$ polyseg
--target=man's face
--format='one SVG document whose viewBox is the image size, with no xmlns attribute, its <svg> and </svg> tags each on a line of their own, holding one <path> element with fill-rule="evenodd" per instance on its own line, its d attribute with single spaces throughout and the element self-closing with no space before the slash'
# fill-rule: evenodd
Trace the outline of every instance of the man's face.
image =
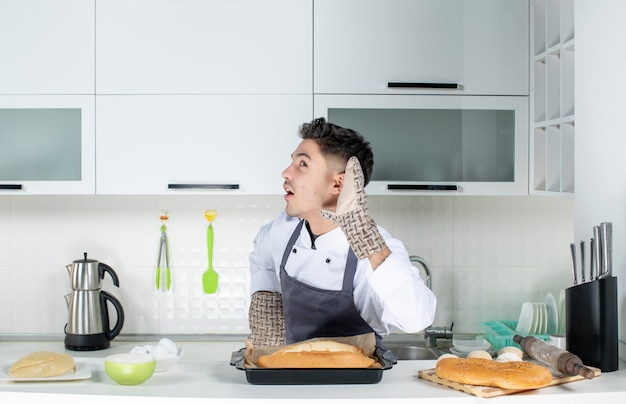
<svg viewBox="0 0 626 404">
<path fill-rule="evenodd" d="M 329 164 L 321 152 L 316 142 L 310 139 L 304 139 L 292 154 L 292 163 L 283 171 L 282 176 L 284 180 L 285 199 L 287 203 L 286 210 L 288 215 L 305 219 L 309 221 L 321 218 L 320 208 L 334 209 L 343 179 L 342 170 L 335 164 Z"/>
</svg>

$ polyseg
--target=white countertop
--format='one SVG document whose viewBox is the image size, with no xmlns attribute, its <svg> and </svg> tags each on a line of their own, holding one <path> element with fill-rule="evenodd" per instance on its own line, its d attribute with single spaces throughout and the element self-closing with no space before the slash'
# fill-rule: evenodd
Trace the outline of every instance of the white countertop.
<svg viewBox="0 0 626 404">
<path fill-rule="evenodd" d="M 121 386 L 110 380 L 104 371 L 103 358 L 111 354 L 129 352 L 135 345 L 155 344 L 159 339 L 143 341 L 113 340 L 109 349 L 89 352 L 66 351 L 62 341 L 7 341 L 0 339 L 0 361 L 11 360 L 37 350 L 65 351 L 78 359 L 90 361 L 92 375 L 90 379 L 58 382 L 26 382 L 0 381 L 0 402 L 11 403 L 44 398 L 46 403 L 67 403 L 67 400 L 88 399 L 90 404 L 111 403 L 111 398 L 116 403 L 179 403 L 207 402 L 210 398 L 212 403 L 230 403 L 247 402 L 251 399 L 261 402 L 268 401 L 286 403 L 306 400 L 307 404 L 329 399 L 355 401 L 388 399 L 413 402 L 422 398 L 424 402 L 451 403 L 482 402 L 486 400 L 496 400 L 500 403 L 522 403 L 532 399 L 534 404 L 548 403 L 587 404 L 593 400 L 625 401 L 626 397 L 626 365 L 622 362 L 618 371 L 605 373 L 592 380 L 583 380 L 527 392 L 487 399 L 477 397 L 429 382 L 418 378 L 417 371 L 434 368 L 435 361 L 401 361 L 391 369 L 384 371 L 382 381 L 376 384 L 340 385 L 252 385 L 247 382 L 245 372 L 237 369 L 229 364 L 231 353 L 243 347 L 243 342 L 222 340 L 218 341 L 174 341 L 185 350 L 184 358 L 173 368 L 166 372 L 156 373 L 146 382 L 137 386 Z"/>
</svg>

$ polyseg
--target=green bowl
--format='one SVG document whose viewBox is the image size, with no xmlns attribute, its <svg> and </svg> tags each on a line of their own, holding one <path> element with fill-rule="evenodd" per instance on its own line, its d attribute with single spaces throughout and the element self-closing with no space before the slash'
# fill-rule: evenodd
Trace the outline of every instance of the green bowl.
<svg viewBox="0 0 626 404">
<path fill-rule="evenodd" d="M 150 354 L 129 353 L 125 354 L 119 354 L 111 355 L 105 358 L 104 363 L 105 371 L 110 378 L 121 385 L 137 385 L 146 381 L 154 374 L 156 367 L 156 358 Z"/>
</svg>

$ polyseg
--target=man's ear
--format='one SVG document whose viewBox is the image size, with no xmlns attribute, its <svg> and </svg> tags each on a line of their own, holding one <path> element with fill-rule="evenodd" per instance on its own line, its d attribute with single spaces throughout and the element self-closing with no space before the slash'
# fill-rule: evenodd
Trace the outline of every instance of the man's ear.
<svg viewBox="0 0 626 404">
<path fill-rule="evenodd" d="M 332 192 L 334 195 L 338 195 L 342 192 L 345 177 L 345 173 L 341 172 L 343 173 L 338 173 L 333 176 L 333 181 Z"/>
</svg>

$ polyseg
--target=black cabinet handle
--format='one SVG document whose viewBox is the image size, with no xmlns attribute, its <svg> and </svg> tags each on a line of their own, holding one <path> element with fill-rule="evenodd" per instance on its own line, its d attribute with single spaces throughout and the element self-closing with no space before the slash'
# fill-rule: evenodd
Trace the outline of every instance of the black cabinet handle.
<svg viewBox="0 0 626 404">
<path fill-rule="evenodd" d="M 448 185 L 426 184 L 388 184 L 387 187 L 388 190 L 416 190 L 449 191 L 457 191 L 459 186 L 455 185 Z"/>
<path fill-rule="evenodd" d="M 239 184 L 180 184 L 173 183 L 175 184 L 168 184 L 168 189 L 177 190 L 236 190 L 240 188 Z"/>
<path fill-rule="evenodd" d="M 23 188 L 24 187 L 20 184 L 0 184 L 0 190 L 22 190 Z"/>
<path fill-rule="evenodd" d="M 388 82 L 388 88 L 411 88 L 434 89 L 459 89 L 460 87 L 458 83 L 435 83 L 413 82 Z"/>
</svg>

